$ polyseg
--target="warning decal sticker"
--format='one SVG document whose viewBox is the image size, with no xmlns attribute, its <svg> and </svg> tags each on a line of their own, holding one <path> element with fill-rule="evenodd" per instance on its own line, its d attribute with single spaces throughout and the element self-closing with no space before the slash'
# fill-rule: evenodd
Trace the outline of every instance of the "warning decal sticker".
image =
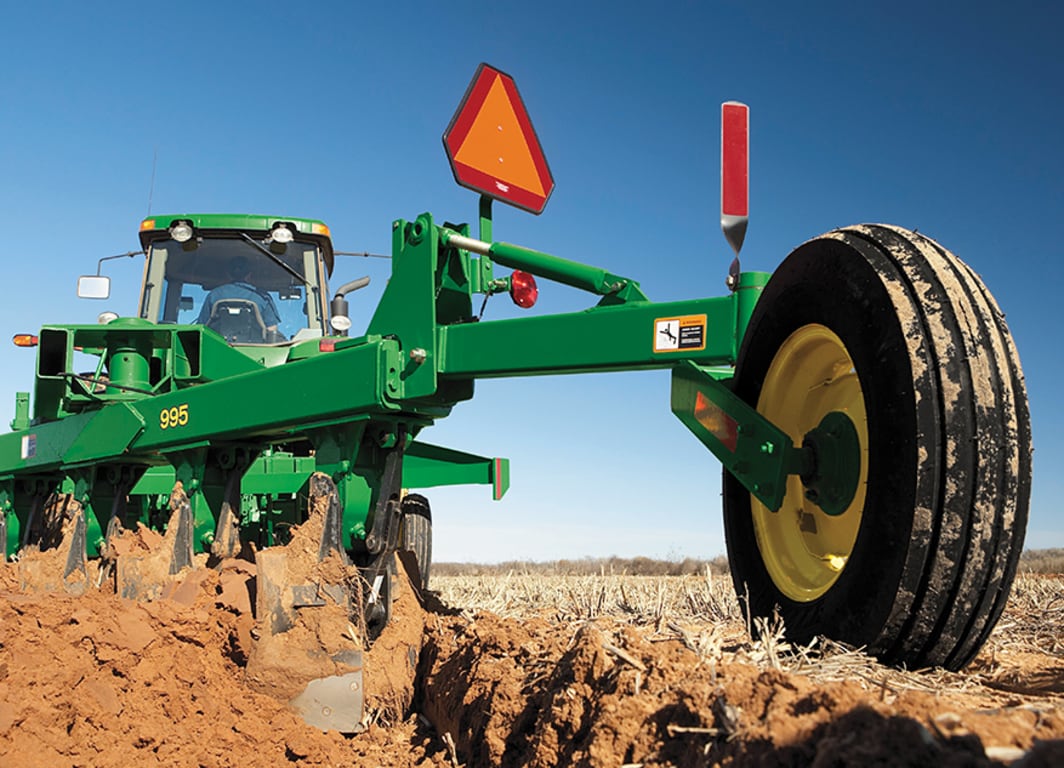
<svg viewBox="0 0 1064 768">
<path fill-rule="evenodd" d="M 654 353 L 682 351 L 697 351 L 705 349 L 706 343 L 706 314 L 655 319 L 654 345 Z"/>
</svg>

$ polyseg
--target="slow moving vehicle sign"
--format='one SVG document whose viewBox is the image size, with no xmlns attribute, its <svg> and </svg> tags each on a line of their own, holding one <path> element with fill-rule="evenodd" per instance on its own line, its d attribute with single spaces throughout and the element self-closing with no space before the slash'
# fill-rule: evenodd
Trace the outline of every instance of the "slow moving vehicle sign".
<svg viewBox="0 0 1064 768">
<path fill-rule="evenodd" d="M 536 214 L 542 212 L 553 189 L 554 182 L 541 146 L 514 81 L 510 76 L 482 62 L 443 136 L 443 141 L 456 181 L 460 185 Z"/>
</svg>

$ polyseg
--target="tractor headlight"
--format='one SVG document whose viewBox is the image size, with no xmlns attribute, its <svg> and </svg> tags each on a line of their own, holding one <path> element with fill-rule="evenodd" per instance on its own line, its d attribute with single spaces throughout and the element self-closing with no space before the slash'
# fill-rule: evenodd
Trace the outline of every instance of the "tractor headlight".
<svg viewBox="0 0 1064 768">
<path fill-rule="evenodd" d="M 292 231 L 284 224 L 278 224 L 272 230 L 268 239 L 269 248 L 274 253 L 278 255 L 283 255 L 286 251 L 288 244 L 293 241 L 294 236 Z"/>
<path fill-rule="evenodd" d="M 175 223 L 170 227 L 169 232 L 171 239 L 179 243 L 186 243 L 193 237 L 194 233 L 193 226 L 188 222 L 184 221 L 180 221 Z"/>
<path fill-rule="evenodd" d="M 284 224 L 277 224 L 271 232 L 271 240 L 274 242 L 282 243 L 286 244 L 292 242 L 294 236 L 291 230 Z"/>
<path fill-rule="evenodd" d="M 99 314 L 96 321 L 100 324 L 108 324 L 114 320 L 118 319 L 119 315 L 112 311 L 104 311 Z"/>
</svg>

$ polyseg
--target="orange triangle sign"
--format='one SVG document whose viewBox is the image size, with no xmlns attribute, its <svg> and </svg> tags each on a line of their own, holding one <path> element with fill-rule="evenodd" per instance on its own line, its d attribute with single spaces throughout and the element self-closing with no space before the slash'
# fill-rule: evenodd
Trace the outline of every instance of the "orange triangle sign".
<svg viewBox="0 0 1064 768">
<path fill-rule="evenodd" d="M 444 144 L 457 182 L 461 185 L 537 214 L 542 211 L 553 188 L 553 179 L 536 135 L 512 78 L 485 64 L 481 64 L 463 100 L 443 137 Z"/>
</svg>

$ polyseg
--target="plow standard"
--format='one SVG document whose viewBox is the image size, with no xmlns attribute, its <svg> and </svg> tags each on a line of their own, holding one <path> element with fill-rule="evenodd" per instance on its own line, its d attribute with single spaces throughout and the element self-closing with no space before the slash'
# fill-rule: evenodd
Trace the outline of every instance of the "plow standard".
<svg viewBox="0 0 1064 768">
<path fill-rule="evenodd" d="M 491 238 L 493 198 L 539 213 L 554 183 L 511 77 L 482 64 L 443 139 L 457 181 L 481 193 L 477 237 L 468 225 L 443 224 L 428 213 L 392 223 L 392 276 L 365 333 L 350 337 L 346 296 L 367 283 L 357 279 L 329 292 L 335 257 L 329 230 L 321 221 L 281 216 L 186 214 L 151 216 L 139 226 L 145 274 L 136 318 L 102 314 L 98 325 L 50 325 L 15 342 L 37 348 L 35 392 L 18 394 L 12 433 L 0 437 L 0 548 L 18 564 L 22 588 L 72 593 L 111 586 L 122 597 L 149 600 L 171 593 L 197 568 L 228 569 L 254 602 L 258 636 L 247 674 L 284 681 L 285 697 L 312 726 L 353 734 L 363 726 L 369 689 L 402 699 L 417 666 L 417 631 L 392 636 L 397 593 L 423 598 L 431 566 L 431 509 L 421 490 L 448 484 L 484 484 L 500 500 L 510 483 L 508 462 L 424 442 L 425 430 L 473 394 L 478 378 L 657 369 L 672 370 L 671 409 L 724 466 L 724 516 L 732 578 L 755 616 L 779 611 L 794 639 L 830 635 L 900 664 L 960 668 L 976 654 L 1004 607 L 1022 547 L 1030 483 L 1030 424 L 1020 364 L 1002 313 L 974 271 L 930 238 L 894 226 L 862 225 L 831 231 L 798 247 L 773 274 L 741 271 L 738 258 L 747 224 L 748 112 L 732 102 L 723 107 L 722 226 L 735 254 L 725 296 L 664 303 L 651 302 L 633 278 Z M 536 304 L 538 278 L 587 291 L 594 303 L 583 312 L 493 320 L 483 317 L 487 297 L 506 293 L 522 308 Z M 79 284 L 80 295 L 105 299 L 108 286 L 99 271 Z"/>
</svg>

